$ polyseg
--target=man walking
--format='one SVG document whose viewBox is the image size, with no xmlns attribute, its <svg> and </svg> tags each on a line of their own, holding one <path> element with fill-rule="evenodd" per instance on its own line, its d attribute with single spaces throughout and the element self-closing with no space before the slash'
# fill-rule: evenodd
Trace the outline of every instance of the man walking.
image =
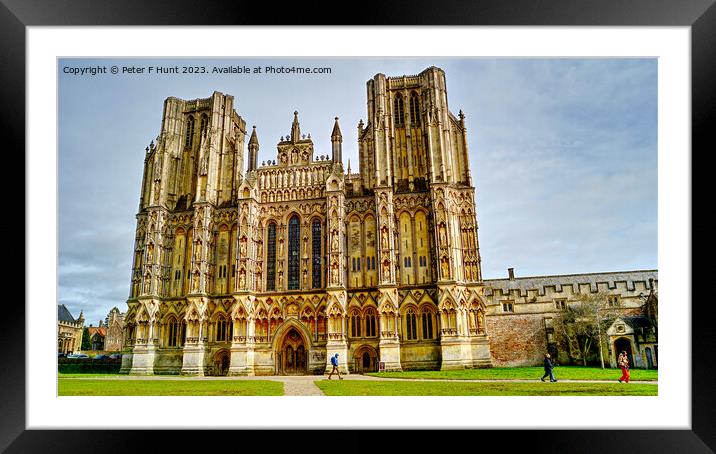
<svg viewBox="0 0 716 454">
<path fill-rule="evenodd" d="M 338 373 L 338 377 L 340 380 L 344 379 L 340 376 L 340 372 L 338 368 L 338 353 L 337 353 L 333 356 L 332 356 L 330 360 L 333 367 L 331 372 L 329 375 L 328 379 L 330 380 L 334 372 Z"/>
<path fill-rule="evenodd" d="M 544 382 L 546 377 L 549 376 L 550 378 L 550 382 L 557 382 L 557 378 L 556 380 L 553 373 L 554 364 L 552 362 L 548 353 L 547 352 L 544 356 L 544 368 L 545 374 L 541 377 L 541 381 Z"/>
</svg>

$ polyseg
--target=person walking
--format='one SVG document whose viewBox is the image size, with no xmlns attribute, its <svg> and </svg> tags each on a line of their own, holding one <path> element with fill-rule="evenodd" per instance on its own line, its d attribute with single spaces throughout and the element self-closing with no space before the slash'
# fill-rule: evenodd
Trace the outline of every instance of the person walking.
<svg viewBox="0 0 716 454">
<path fill-rule="evenodd" d="M 338 353 L 337 353 L 333 356 L 332 356 L 330 360 L 333 367 L 331 372 L 329 375 L 328 379 L 330 380 L 334 372 L 338 373 L 338 377 L 340 380 L 344 379 L 340 376 L 340 372 L 338 368 L 339 363 L 338 362 Z"/>
<path fill-rule="evenodd" d="M 554 365 L 550 358 L 550 354 L 546 353 L 544 356 L 544 368 L 545 374 L 541 377 L 541 381 L 544 382 L 545 378 L 549 376 L 551 382 L 557 382 L 557 380 L 554 376 L 553 371 Z"/>
<path fill-rule="evenodd" d="M 629 383 L 630 378 L 629 367 L 629 361 L 628 356 L 625 351 L 622 351 L 618 358 L 618 365 L 622 372 L 622 376 L 618 380 L 621 384 L 623 380 L 624 382 Z"/>
</svg>

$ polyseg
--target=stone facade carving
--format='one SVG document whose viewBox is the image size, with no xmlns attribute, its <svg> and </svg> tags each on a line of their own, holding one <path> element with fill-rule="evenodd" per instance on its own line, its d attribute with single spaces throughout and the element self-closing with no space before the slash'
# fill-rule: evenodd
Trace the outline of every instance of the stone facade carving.
<svg viewBox="0 0 716 454">
<path fill-rule="evenodd" d="M 410 368 L 456 368 L 490 366 L 488 329 L 469 329 L 466 319 L 448 313 L 458 293 L 469 304 L 478 304 L 482 290 L 473 189 L 471 185 L 463 116 L 458 119 L 448 110 L 444 71 L 432 66 L 417 75 L 393 77 L 378 74 L 368 82 L 368 117 L 358 128 L 359 173 L 344 172 L 342 158 L 342 131 L 335 117 L 330 152 L 317 155 L 310 134 L 301 134 L 298 111 L 294 112 L 290 132 L 277 143 L 275 157 L 258 165 L 260 127 L 253 127 L 248 144 L 248 167 L 242 165 L 247 130 L 245 121 L 234 109 L 234 97 L 216 92 L 209 98 L 192 100 L 167 98 L 158 143 L 148 148 L 138 216 L 132 292 L 126 317 L 126 373 L 244 374 L 321 373 L 329 356 L 340 351 L 351 370 L 375 369 L 381 360 L 389 371 Z M 466 271 L 435 273 L 438 266 L 453 270 L 464 266 Z M 409 330 L 405 320 L 421 317 Z M 151 201 L 152 181 L 160 190 Z M 148 289 L 142 284 L 143 276 L 151 277 Z M 156 308 L 148 317 L 147 307 Z"/>
</svg>

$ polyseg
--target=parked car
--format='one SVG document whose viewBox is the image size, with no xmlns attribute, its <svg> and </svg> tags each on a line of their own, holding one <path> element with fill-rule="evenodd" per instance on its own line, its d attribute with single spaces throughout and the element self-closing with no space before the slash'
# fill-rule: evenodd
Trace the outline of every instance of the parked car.
<svg viewBox="0 0 716 454">
<path fill-rule="evenodd" d="M 61 352 L 58 352 L 58 358 L 65 358 L 66 356 L 66 354 Z"/>
<path fill-rule="evenodd" d="M 111 354 L 109 357 L 109 359 L 120 359 L 122 358 L 122 354 L 116 353 L 115 354 Z"/>
<path fill-rule="evenodd" d="M 81 359 L 88 358 L 90 357 L 86 354 L 80 353 L 78 354 L 71 354 L 67 355 L 67 358 L 79 358 Z"/>
<path fill-rule="evenodd" d="M 97 360 L 108 359 L 109 357 L 108 355 L 104 354 L 98 354 L 94 356 L 93 355 L 93 359 Z"/>
</svg>

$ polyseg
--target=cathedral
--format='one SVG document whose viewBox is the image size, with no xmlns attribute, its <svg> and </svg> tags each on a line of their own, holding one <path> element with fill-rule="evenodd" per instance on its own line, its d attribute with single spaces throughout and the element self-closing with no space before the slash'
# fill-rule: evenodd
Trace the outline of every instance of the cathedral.
<svg viewBox="0 0 716 454">
<path fill-rule="evenodd" d="M 329 357 L 338 352 L 342 372 L 461 369 L 492 366 L 486 319 L 486 303 L 480 265 L 475 200 L 469 164 L 464 113 L 455 116 L 448 107 L 445 71 L 433 66 L 416 75 L 391 77 L 379 73 L 367 82 L 367 117 L 358 123 L 359 172 L 343 169 L 342 134 L 337 116 L 334 121 L 330 151 L 316 150 L 310 135 L 302 134 L 298 111 L 293 113 L 290 133 L 277 143 L 275 159 L 259 164 L 260 127 L 248 129 L 246 120 L 236 112 L 232 96 L 215 92 L 209 98 L 186 100 L 171 97 L 165 100 L 160 134 L 146 150 L 137 221 L 130 295 L 125 321 L 122 373 L 141 374 L 231 375 L 321 374 L 330 369 Z"/>
</svg>

